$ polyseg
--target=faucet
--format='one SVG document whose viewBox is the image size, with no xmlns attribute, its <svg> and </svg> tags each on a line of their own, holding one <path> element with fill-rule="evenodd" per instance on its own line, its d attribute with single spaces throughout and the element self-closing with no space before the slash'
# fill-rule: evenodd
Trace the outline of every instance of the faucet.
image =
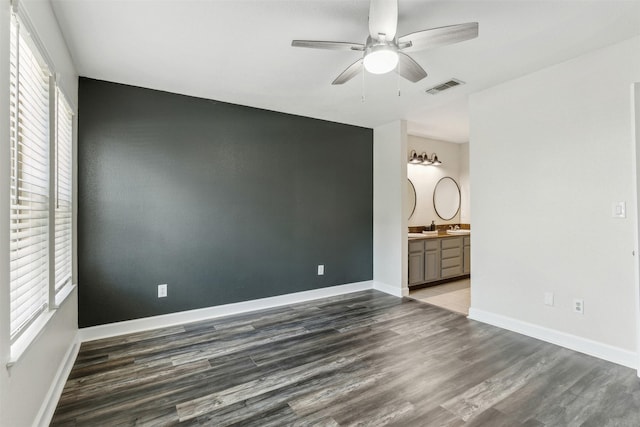
<svg viewBox="0 0 640 427">
<path fill-rule="evenodd" d="M 456 226 L 450 225 L 449 228 L 449 230 L 458 230 L 460 229 L 459 225 L 454 225 Z"/>
</svg>

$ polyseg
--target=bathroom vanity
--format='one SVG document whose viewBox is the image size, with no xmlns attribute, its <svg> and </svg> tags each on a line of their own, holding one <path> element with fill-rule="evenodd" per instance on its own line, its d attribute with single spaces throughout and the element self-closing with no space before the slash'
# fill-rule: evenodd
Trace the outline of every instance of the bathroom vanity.
<svg viewBox="0 0 640 427">
<path fill-rule="evenodd" d="M 408 245 L 408 287 L 421 287 L 469 277 L 470 273 L 470 235 L 459 235 L 441 234 L 434 236 L 412 236 L 410 233 Z"/>
</svg>

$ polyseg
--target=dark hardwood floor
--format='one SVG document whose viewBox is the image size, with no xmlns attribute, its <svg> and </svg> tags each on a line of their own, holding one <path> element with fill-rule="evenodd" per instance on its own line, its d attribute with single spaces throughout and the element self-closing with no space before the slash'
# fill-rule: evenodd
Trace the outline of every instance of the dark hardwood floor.
<svg viewBox="0 0 640 427">
<path fill-rule="evenodd" d="M 640 426 L 640 383 L 635 371 L 550 344 L 466 319 L 460 315 L 417 301 L 392 297 L 375 291 L 366 291 L 285 307 L 84 343 L 59 401 L 52 425 L 122 426 L 129 425 L 163 425 L 260 426 L 307 425 L 340 426 L 356 425 L 533 427 L 538 426 Z"/>
</svg>

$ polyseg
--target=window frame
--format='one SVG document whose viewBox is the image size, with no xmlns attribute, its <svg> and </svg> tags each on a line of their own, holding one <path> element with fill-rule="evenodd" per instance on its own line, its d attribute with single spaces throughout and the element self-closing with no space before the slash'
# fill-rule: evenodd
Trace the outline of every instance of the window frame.
<svg viewBox="0 0 640 427">
<path fill-rule="evenodd" d="M 51 110 L 50 87 L 50 70 L 31 44 L 29 36 L 21 31 L 22 24 L 17 17 L 11 17 L 10 66 L 11 162 L 10 187 L 11 194 L 10 219 L 10 340 L 12 347 L 49 308 L 48 289 L 49 266 L 50 186 L 49 173 L 51 165 L 49 141 L 51 125 L 48 114 Z"/>
<path fill-rule="evenodd" d="M 46 167 L 48 194 L 46 216 L 47 227 L 46 250 L 46 302 L 44 310 L 40 311 L 17 335 L 11 312 L 15 304 L 10 297 L 7 303 L 9 312 L 7 329 L 10 351 L 7 369 L 14 365 L 31 344 L 43 331 L 48 322 L 55 314 L 58 307 L 63 303 L 76 287 L 76 282 L 75 213 L 76 206 L 75 197 L 75 177 L 76 171 L 75 158 L 76 124 L 75 105 L 71 104 L 63 89 L 56 80 L 55 69 L 43 45 L 35 32 L 27 14 L 14 2 L 10 19 L 10 42 L 9 53 L 10 69 L 19 71 L 21 57 L 19 49 L 21 38 L 48 78 L 47 87 L 48 111 L 47 134 L 43 141 L 47 148 Z M 65 139 L 66 167 L 65 171 L 67 180 L 65 189 L 67 198 L 65 213 L 68 217 L 65 225 L 68 230 L 65 243 L 68 253 L 66 263 L 66 281 L 56 287 L 56 231 L 55 222 L 59 213 L 56 207 L 59 195 L 58 181 L 62 177 L 58 175 L 59 138 L 58 131 L 61 105 L 65 111 Z M 10 72 L 9 93 L 9 127 L 12 133 L 15 125 L 16 134 L 10 134 L 10 145 L 12 153 L 18 142 L 18 126 L 22 126 L 18 103 L 19 79 L 18 86 L 14 84 L 15 77 Z M 15 197 L 12 187 L 18 188 L 15 179 L 19 171 L 13 169 L 15 162 L 11 154 L 12 168 L 9 181 L 10 193 L 12 200 L 10 205 L 9 224 L 13 222 L 13 201 Z M 9 287 L 9 296 L 14 293 L 13 273 L 13 264 L 10 260 Z M 13 260 L 15 247 L 11 243 L 16 235 L 10 229 L 9 258 Z M 15 109 L 16 117 L 12 116 Z"/>
<path fill-rule="evenodd" d="M 56 308 L 64 299 L 73 281 L 73 209 L 74 205 L 73 190 L 74 183 L 73 178 L 73 162 L 74 112 L 59 86 L 55 83 L 52 89 L 55 94 L 55 120 L 53 144 L 53 151 L 51 173 L 53 185 L 51 189 L 51 197 L 53 201 L 50 211 L 50 217 L 52 221 L 52 232 L 50 236 L 50 260 L 53 266 L 50 276 L 50 306 Z M 67 270 L 62 281 L 58 276 L 58 239 L 61 233 L 59 229 L 58 214 L 67 215 L 65 223 L 64 237 L 66 241 L 66 264 Z M 61 177 L 64 172 L 66 181 L 66 193 L 67 199 L 62 201 L 66 202 L 65 209 L 61 209 Z M 61 142 L 61 130 L 68 132 L 67 137 Z M 61 117 L 68 119 L 63 129 L 61 125 Z M 61 156 L 61 151 L 66 157 L 66 163 Z"/>
</svg>

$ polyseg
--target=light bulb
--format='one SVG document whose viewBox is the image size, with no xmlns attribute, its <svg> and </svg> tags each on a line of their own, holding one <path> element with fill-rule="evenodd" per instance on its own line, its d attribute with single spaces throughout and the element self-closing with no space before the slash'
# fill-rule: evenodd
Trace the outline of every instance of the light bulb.
<svg viewBox="0 0 640 427">
<path fill-rule="evenodd" d="M 392 47 L 385 45 L 379 45 L 377 46 L 373 46 L 364 58 L 364 66 L 367 71 L 373 74 L 383 74 L 391 71 L 396 68 L 398 61 L 398 54 Z"/>
<path fill-rule="evenodd" d="M 420 160 L 415 150 L 413 150 L 410 152 L 409 159 L 409 163 L 412 164 L 420 164 L 421 161 Z"/>
</svg>

